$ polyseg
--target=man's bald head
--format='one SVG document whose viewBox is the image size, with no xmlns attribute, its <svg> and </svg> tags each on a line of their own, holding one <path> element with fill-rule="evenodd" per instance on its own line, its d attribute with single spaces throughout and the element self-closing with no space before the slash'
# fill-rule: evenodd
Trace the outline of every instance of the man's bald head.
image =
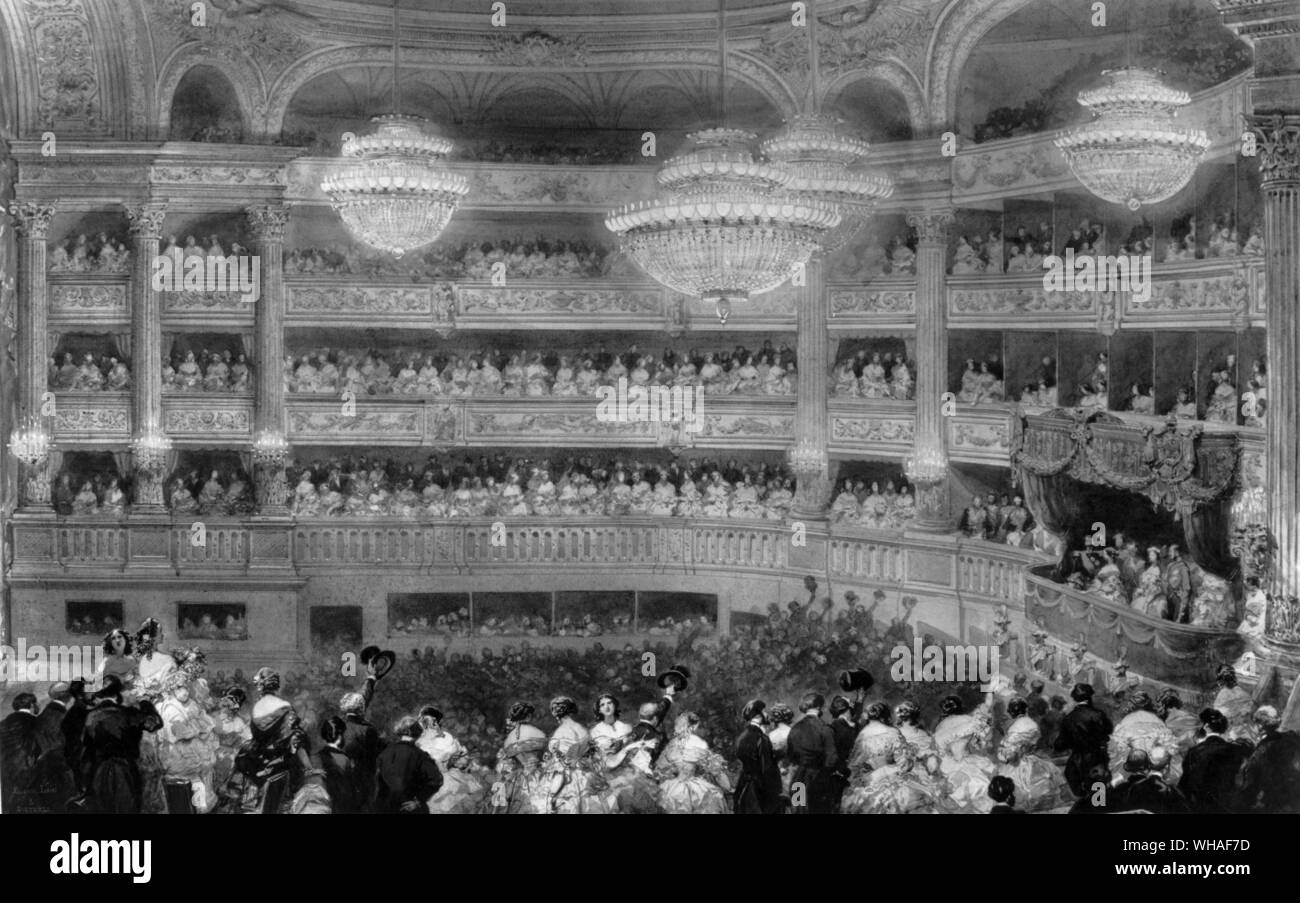
<svg viewBox="0 0 1300 903">
<path fill-rule="evenodd" d="M 653 702 L 644 702 L 639 709 L 639 716 L 642 721 L 657 721 L 659 716 L 659 707 L 657 703 Z"/>
</svg>

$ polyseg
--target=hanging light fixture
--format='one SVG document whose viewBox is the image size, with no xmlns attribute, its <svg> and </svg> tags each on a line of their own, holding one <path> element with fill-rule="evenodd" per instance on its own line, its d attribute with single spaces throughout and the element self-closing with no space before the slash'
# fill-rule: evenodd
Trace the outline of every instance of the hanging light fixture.
<svg viewBox="0 0 1300 903">
<path fill-rule="evenodd" d="M 756 134 L 726 127 L 726 67 L 725 0 L 719 2 L 720 92 L 724 126 L 688 134 L 693 147 L 666 162 L 657 177 L 666 194 L 654 200 L 629 204 L 609 213 L 604 225 L 620 237 L 623 250 L 652 278 L 676 292 L 717 302 L 720 319 L 725 323 L 732 304 L 777 287 L 789 277 L 796 263 L 806 263 L 828 232 L 840 225 L 841 213 L 829 202 L 784 191 L 796 177 L 787 169 L 757 161 L 751 150 Z"/>
<path fill-rule="evenodd" d="M 454 147 L 450 140 L 423 132 L 424 119 L 400 115 L 398 77 L 398 1 L 393 0 L 393 114 L 372 118 L 377 127 L 373 134 L 357 137 L 345 133 L 342 156 L 351 163 L 323 180 L 321 186 L 350 233 L 361 242 L 399 258 L 407 252 L 432 243 L 442 234 L 458 205 L 469 190 L 468 180 L 462 175 L 448 171 L 441 163 Z"/>
<path fill-rule="evenodd" d="M 1126 67 L 1102 71 L 1102 84 L 1079 93 L 1078 102 L 1093 113 L 1091 122 L 1062 132 L 1053 142 L 1062 151 L 1074 175 L 1094 195 L 1132 210 L 1168 199 L 1188 184 L 1210 141 L 1204 130 L 1179 127 L 1175 121 L 1176 112 L 1190 103 L 1189 93 L 1167 87 L 1158 71 L 1131 66 L 1132 34 L 1129 30 L 1126 41 Z"/>
<path fill-rule="evenodd" d="M 894 187 L 890 178 L 853 171 L 852 167 L 861 164 L 870 153 L 868 142 L 840 133 L 836 119 L 822 111 L 819 84 L 819 49 L 817 41 L 817 22 L 813 1 L 809 0 L 806 10 L 810 68 L 806 106 L 810 112 L 793 117 L 782 131 L 762 144 L 760 149 L 768 158 L 792 174 L 792 180 L 785 188 L 790 194 L 826 202 L 834 206 L 842 216 L 840 225 L 826 233 L 821 242 L 822 251 L 830 252 L 842 247 L 860 231 L 876 202 L 892 195 Z"/>
<path fill-rule="evenodd" d="M 38 465 L 48 457 L 53 444 L 51 437 L 39 418 L 29 417 L 11 432 L 9 439 L 9 449 L 17 460 L 30 467 Z"/>
<path fill-rule="evenodd" d="M 160 473 L 166 465 L 167 454 L 173 449 L 173 443 L 169 436 L 160 429 L 156 421 L 150 421 L 143 432 L 139 434 L 132 440 L 131 448 L 136 464 L 141 468 L 152 473 Z"/>
</svg>

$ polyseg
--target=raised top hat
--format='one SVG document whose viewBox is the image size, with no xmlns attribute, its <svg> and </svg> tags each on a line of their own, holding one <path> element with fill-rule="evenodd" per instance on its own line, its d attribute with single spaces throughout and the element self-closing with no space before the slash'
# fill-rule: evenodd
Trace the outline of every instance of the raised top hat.
<svg viewBox="0 0 1300 903">
<path fill-rule="evenodd" d="M 874 679 L 870 673 L 864 669 L 855 669 L 839 671 L 838 680 L 839 687 L 846 692 L 852 692 L 858 690 L 868 691 L 874 683 Z"/>
<path fill-rule="evenodd" d="M 382 650 L 377 646 L 372 645 L 366 647 L 361 651 L 360 658 L 362 665 L 374 664 L 376 679 L 382 678 L 395 666 L 397 658 L 396 653 L 390 650 Z"/>
<path fill-rule="evenodd" d="M 677 691 L 682 691 L 686 689 L 691 675 L 689 670 L 686 666 L 680 665 L 674 665 L 674 667 L 664 672 L 658 676 L 657 681 L 658 686 L 665 689 L 670 681 L 675 684 Z"/>
</svg>

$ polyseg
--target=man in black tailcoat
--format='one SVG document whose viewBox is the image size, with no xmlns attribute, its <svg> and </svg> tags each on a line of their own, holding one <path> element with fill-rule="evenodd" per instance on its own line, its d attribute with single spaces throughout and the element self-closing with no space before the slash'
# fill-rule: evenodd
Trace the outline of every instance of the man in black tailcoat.
<svg viewBox="0 0 1300 903">
<path fill-rule="evenodd" d="M 1300 813 L 1300 734 L 1280 730 L 1281 719 L 1273 706 L 1262 706 L 1256 712 L 1253 720 L 1262 737 L 1260 741 L 1244 764 L 1237 778 L 1237 794 L 1241 811 L 1276 813 Z"/>
<path fill-rule="evenodd" d="M 849 763 L 859 730 L 857 720 L 861 707 L 855 712 L 853 703 L 844 695 L 836 695 L 830 703 L 831 727 L 838 761 L 833 774 L 833 798 L 838 808 L 838 802 L 849 783 L 850 777 Z"/>
<path fill-rule="evenodd" d="M 14 697 L 12 704 L 13 711 L 0 722 L 0 801 L 6 813 L 39 811 L 41 807 L 36 792 L 38 776 L 37 765 L 41 750 L 38 729 L 38 706 L 35 694 L 23 692 Z"/>
<path fill-rule="evenodd" d="M 40 757 L 37 764 L 39 788 L 43 808 L 47 811 L 64 811 L 68 800 L 76 795 L 72 760 L 67 759 L 67 744 L 63 726 L 71 696 L 69 683 L 60 681 L 49 687 L 49 700 L 37 717 L 37 734 L 40 747 Z"/>
<path fill-rule="evenodd" d="M 139 764 L 141 741 L 145 732 L 153 732 L 162 728 L 162 720 L 149 702 L 142 702 L 134 706 L 123 706 L 122 701 L 122 685 L 114 675 L 107 675 L 103 689 L 96 694 L 97 704 L 87 717 L 83 743 L 83 760 L 89 812 L 101 814 L 137 814 L 141 811 L 143 787 Z"/>
<path fill-rule="evenodd" d="M 1062 720 L 1058 737 L 1055 746 L 1057 752 L 1069 751 L 1070 755 L 1064 773 L 1071 790 L 1077 796 L 1081 796 L 1086 792 L 1085 781 L 1093 765 L 1108 762 L 1107 744 L 1113 729 L 1112 719 L 1091 704 L 1094 693 L 1091 684 L 1075 684 L 1070 696 L 1075 702 L 1075 706 Z"/>
<path fill-rule="evenodd" d="M 1169 752 L 1161 747 L 1154 747 L 1150 755 L 1139 749 L 1130 750 L 1124 768 L 1130 777 L 1112 790 L 1115 799 L 1111 805 L 1111 811 L 1122 812 L 1144 811 L 1154 814 L 1189 814 L 1191 810 L 1182 794 L 1165 781 L 1164 774 L 1170 762 Z"/>
<path fill-rule="evenodd" d="M 1237 776 L 1243 764 L 1250 756 L 1251 748 L 1248 744 L 1227 741 L 1223 735 L 1228 731 L 1229 721 L 1218 709 L 1206 708 L 1200 714 L 1204 737 L 1185 754 L 1179 787 L 1194 811 L 1204 813 L 1226 813 L 1230 811 Z"/>
<path fill-rule="evenodd" d="M 376 728 L 366 718 L 366 712 L 373 696 L 377 679 L 374 662 L 366 662 L 368 673 L 360 693 L 352 692 L 344 694 L 340 702 L 340 707 L 346 727 L 341 749 L 353 763 L 359 799 L 366 805 L 373 796 L 377 763 L 379 756 L 385 745 Z"/>
<path fill-rule="evenodd" d="M 734 813 L 739 814 L 780 814 L 783 808 L 781 776 L 772 744 L 763 728 L 767 721 L 765 701 L 752 699 L 743 709 L 742 718 L 746 723 L 736 743 L 735 756 L 743 766 L 734 791 Z"/>
<path fill-rule="evenodd" d="M 833 773 L 839 761 L 832 729 L 822 721 L 820 715 L 825 701 L 822 695 L 814 692 L 806 694 L 801 701 L 800 709 L 805 715 L 792 726 L 787 739 L 787 756 L 792 765 L 791 780 L 791 800 L 793 814 L 831 814 L 835 808 Z"/>
<path fill-rule="evenodd" d="M 392 729 L 397 740 L 379 754 L 375 779 L 373 812 L 387 814 L 428 814 L 427 801 L 442 787 L 443 777 L 436 763 L 416 742 L 422 732 L 419 722 L 413 716 L 403 716 Z"/>
<path fill-rule="evenodd" d="M 638 712 L 639 722 L 632 727 L 631 742 L 654 741 L 653 746 L 649 748 L 649 763 L 652 770 L 669 739 L 662 726 L 668 716 L 678 684 L 675 680 L 663 681 L 664 697 L 658 702 L 646 702 L 641 705 Z"/>
</svg>

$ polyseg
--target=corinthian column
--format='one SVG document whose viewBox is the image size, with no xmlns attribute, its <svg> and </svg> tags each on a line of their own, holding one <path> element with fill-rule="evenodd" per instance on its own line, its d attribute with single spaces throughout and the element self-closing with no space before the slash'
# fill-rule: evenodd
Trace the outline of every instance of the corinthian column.
<svg viewBox="0 0 1300 903">
<path fill-rule="evenodd" d="M 948 461 L 946 451 L 946 429 L 943 421 L 941 395 L 947 390 L 946 262 L 949 230 L 955 218 L 951 208 L 935 208 L 907 214 L 907 222 L 919 233 L 916 260 L 916 345 L 917 349 L 916 410 L 913 452 L 904 469 L 916 489 L 917 514 L 913 527 L 924 532 L 952 532 L 953 524 L 949 509 Z"/>
<path fill-rule="evenodd" d="M 29 201 L 14 201 L 9 208 L 22 241 L 20 245 L 17 287 L 18 293 L 16 327 L 19 390 L 18 397 L 20 421 L 30 424 L 39 424 L 51 435 L 54 427 L 42 414 L 43 398 L 48 389 L 50 350 L 48 346 L 46 267 L 48 229 L 56 209 L 54 204 Z M 49 461 L 23 466 L 23 489 L 20 501 L 23 509 L 47 508 L 50 503 Z"/>
<path fill-rule="evenodd" d="M 256 205 L 246 211 L 254 237 L 254 247 L 260 259 L 261 293 L 257 301 L 254 358 L 255 400 L 254 481 L 259 510 L 265 513 L 281 513 L 289 494 L 283 471 L 288 449 L 285 437 L 285 422 L 283 373 L 283 327 L 285 303 L 283 276 L 283 248 L 284 230 L 289 218 L 289 207 L 282 205 Z"/>
<path fill-rule="evenodd" d="M 788 458 L 796 479 L 796 492 L 791 511 L 793 517 L 801 519 L 826 519 L 832 488 L 828 457 L 829 423 L 828 396 L 829 339 L 827 330 L 828 304 L 824 256 L 818 252 L 806 265 L 806 284 L 799 293 L 797 316 L 797 405 L 795 417 L 795 445 Z"/>
<path fill-rule="evenodd" d="M 134 481 L 133 510 L 139 513 L 161 513 L 165 508 L 164 483 L 167 473 L 167 442 L 162 424 L 161 381 L 162 340 L 161 333 L 161 296 L 152 285 L 152 265 L 159 252 L 159 243 L 167 206 L 162 202 L 149 201 L 126 207 L 126 213 L 132 238 L 132 273 L 131 290 L 133 369 L 133 418 L 135 441 L 133 445 Z"/>
</svg>

